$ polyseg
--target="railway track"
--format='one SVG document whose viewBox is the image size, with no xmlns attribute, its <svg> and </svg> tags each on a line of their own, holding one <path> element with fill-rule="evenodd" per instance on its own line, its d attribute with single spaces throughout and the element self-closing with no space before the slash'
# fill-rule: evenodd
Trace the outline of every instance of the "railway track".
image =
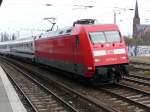
<svg viewBox="0 0 150 112">
<path fill-rule="evenodd" d="M 115 94 L 117 91 L 113 94 L 112 93 L 113 88 L 115 91 L 117 87 L 111 86 L 112 90 L 109 90 L 110 88 L 105 87 L 107 88 L 107 93 L 105 88 L 105 91 L 104 88 L 98 89 L 94 87 L 90 88 L 92 87 L 81 87 L 81 85 L 76 85 L 75 87 L 72 83 L 67 85 L 67 84 L 64 83 L 68 82 L 70 81 L 65 81 L 67 82 L 63 82 L 65 86 L 70 87 L 72 87 L 75 91 L 76 89 L 76 92 L 87 98 L 93 102 L 96 102 L 97 104 L 101 104 L 106 107 L 110 109 L 112 112 L 112 110 L 116 112 L 148 112 L 150 109 L 147 105 L 145 107 L 145 105 L 128 98 L 128 99 L 123 96 L 120 94 L 115 95 Z M 126 91 L 128 91 L 129 92 L 130 90 L 129 88 L 123 91 L 121 90 L 123 88 L 121 87 L 122 88 L 116 90 L 120 91 L 122 91 L 122 93 L 123 93 L 127 95 L 132 95 L 132 97 L 134 97 L 138 95 L 140 95 L 146 95 L 140 92 L 138 92 L 138 94 L 134 91 L 130 92 L 131 94 L 127 94 Z M 149 95 L 146 96 L 148 97 L 142 97 L 144 101 L 145 101 L 149 102 L 143 98 L 149 98 Z M 39 70 L 37 70 L 36 69 L 36 74 L 43 75 L 37 71 Z M 30 70 L 30 72 L 35 72 L 35 71 Z M 108 90 L 111 91 L 111 92 L 108 92 Z M 48 76 L 47 74 L 46 76 Z"/>
<path fill-rule="evenodd" d="M 66 87 L 58 82 L 54 84 L 54 81 L 48 83 L 51 83 L 51 86 L 45 87 L 46 84 L 43 85 L 44 82 L 42 82 L 42 84 L 35 79 L 35 77 L 30 77 L 32 76 L 31 74 L 29 75 L 23 71 L 19 68 L 11 64 L 11 66 L 10 67 L 8 61 L 7 64 L 3 65 L 2 65 L 7 74 L 13 81 L 23 93 L 30 103 L 35 112 L 45 112 L 49 111 L 59 112 L 118 112 L 118 111 L 102 103 L 98 102 L 98 103 L 95 101 L 89 98 L 87 98 L 71 89 L 71 88 Z M 20 72 L 21 73 L 15 72 L 11 72 L 16 70 Z M 52 90 L 50 93 L 50 88 L 53 89 L 53 93 Z M 39 77 L 38 80 L 40 80 Z M 54 99 L 52 98 L 53 96 L 54 98 Z M 39 86 L 40 84 L 40 88 Z"/>
<path fill-rule="evenodd" d="M 120 102 L 125 101 L 130 102 L 132 106 L 132 108 L 140 107 L 147 110 L 148 111 L 150 111 L 150 93 L 148 93 L 144 91 L 137 89 L 133 87 L 128 86 L 120 84 L 116 85 L 116 86 L 112 88 L 113 87 L 109 88 L 111 87 L 105 88 L 99 88 L 99 89 L 104 91 L 115 96 L 120 99 L 121 99 Z"/>
<path fill-rule="evenodd" d="M 132 74 L 128 75 L 130 76 L 126 76 L 122 78 L 126 81 L 129 81 L 135 83 L 139 85 L 141 85 L 145 86 L 150 87 L 150 79 L 145 77 L 140 76 Z"/>
<path fill-rule="evenodd" d="M 36 80 L 31 77 L 27 74 L 22 71 L 19 70 L 19 72 L 14 69 L 17 69 L 11 66 L 13 65 L 9 66 L 7 62 L 7 65 L 2 65 L 2 66 L 6 73 L 13 82 L 18 89 L 19 89 L 30 104 L 32 108 L 35 112 L 42 112 L 53 111 L 64 112 L 62 111 L 71 112 L 78 112 L 78 111 L 69 105 L 65 102 L 59 97 L 51 91 Z"/>
<path fill-rule="evenodd" d="M 150 86 L 150 65 L 149 67 L 150 64 L 148 63 L 134 62 L 132 62 L 130 66 L 131 66 L 130 69 L 131 67 L 130 75 L 125 77 L 124 76 L 124 80 L 129 81 L 135 83 L 137 83 L 139 85 L 148 86 L 146 87 Z"/>
<path fill-rule="evenodd" d="M 122 84 L 123 84 L 134 87 L 138 89 L 142 90 L 148 93 L 150 93 L 150 76 L 149 78 L 148 73 L 150 74 L 150 69 L 147 68 L 148 64 L 143 63 L 136 63 L 138 62 L 134 63 L 136 62 L 132 63 L 133 64 L 129 66 L 132 66 L 129 68 L 132 68 L 132 72 L 131 70 L 130 73 L 128 76 L 124 76 L 123 79 Z M 144 74 L 145 73 L 147 74 L 145 77 Z M 144 66 L 142 65 L 144 64 Z"/>
<path fill-rule="evenodd" d="M 146 71 L 150 71 L 150 63 L 146 63 L 138 62 L 131 62 L 131 64 L 130 64 L 132 67 L 134 69 Z"/>
</svg>

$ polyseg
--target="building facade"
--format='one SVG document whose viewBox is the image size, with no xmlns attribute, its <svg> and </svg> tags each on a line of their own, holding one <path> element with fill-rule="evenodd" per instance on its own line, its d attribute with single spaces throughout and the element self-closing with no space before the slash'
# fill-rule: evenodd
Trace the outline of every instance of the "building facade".
<svg viewBox="0 0 150 112">
<path fill-rule="evenodd" d="M 144 38 L 145 34 L 150 34 L 150 25 L 144 24 L 140 24 L 140 20 L 138 8 L 138 4 L 137 0 L 136 0 L 135 11 L 134 17 L 133 20 L 133 38 Z"/>
</svg>

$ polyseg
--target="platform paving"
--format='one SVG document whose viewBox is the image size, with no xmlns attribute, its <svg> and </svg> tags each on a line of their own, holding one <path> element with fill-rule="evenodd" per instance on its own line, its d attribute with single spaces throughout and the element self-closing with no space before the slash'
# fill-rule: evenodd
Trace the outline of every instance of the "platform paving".
<svg viewBox="0 0 150 112">
<path fill-rule="evenodd" d="M 9 80 L 7 76 L 1 66 L 0 68 L 0 112 L 27 112 L 25 108 L 21 102 L 15 90 Z"/>
</svg>

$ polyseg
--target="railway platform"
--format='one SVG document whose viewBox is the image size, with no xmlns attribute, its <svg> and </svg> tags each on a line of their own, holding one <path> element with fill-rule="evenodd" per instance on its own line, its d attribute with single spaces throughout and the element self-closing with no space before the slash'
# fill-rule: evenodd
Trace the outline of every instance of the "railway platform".
<svg viewBox="0 0 150 112">
<path fill-rule="evenodd" d="M 0 112 L 27 112 L 25 108 L 21 102 L 15 90 L 12 85 L 8 79 L 8 78 L 1 66 L 0 67 Z"/>
</svg>

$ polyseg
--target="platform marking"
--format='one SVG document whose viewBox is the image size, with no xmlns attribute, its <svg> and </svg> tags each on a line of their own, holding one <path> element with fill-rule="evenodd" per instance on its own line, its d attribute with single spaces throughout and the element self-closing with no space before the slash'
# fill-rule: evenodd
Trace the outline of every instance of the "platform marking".
<svg viewBox="0 0 150 112">
<path fill-rule="evenodd" d="M 14 88 L 10 82 L 7 76 L 6 75 L 6 74 L 2 68 L 0 66 L 0 76 L 4 85 L 8 98 L 12 108 L 13 112 L 27 112 L 25 108 L 21 102 Z"/>
</svg>

